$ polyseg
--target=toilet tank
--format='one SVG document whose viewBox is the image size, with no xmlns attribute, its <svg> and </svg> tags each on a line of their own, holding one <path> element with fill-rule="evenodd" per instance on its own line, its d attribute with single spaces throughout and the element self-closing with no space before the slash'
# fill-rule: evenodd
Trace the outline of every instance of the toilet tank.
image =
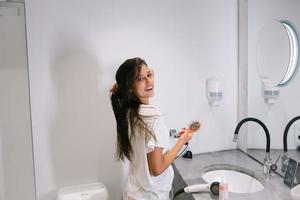
<svg viewBox="0 0 300 200">
<path fill-rule="evenodd" d="M 57 197 L 57 200 L 109 200 L 109 196 L 106 187 L 101 183 L 92 183 L 90 184 L 78 185 L 74 186 L 66 187 L 59 189 Z"/>
</svg>

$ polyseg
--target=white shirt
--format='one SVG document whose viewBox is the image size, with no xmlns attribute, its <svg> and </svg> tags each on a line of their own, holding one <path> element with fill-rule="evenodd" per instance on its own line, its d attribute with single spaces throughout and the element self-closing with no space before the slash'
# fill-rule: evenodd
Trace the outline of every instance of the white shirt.
<svg viewBox="0 0 300 200">
<path fill-rule="evenodd" d="M 169 193 L 171 189 L 173 180 L 174 174 L 172 166 L 169 166 L 163 173 L 158 176 L 152 176 L 149 171 L 148 163 L 147 158 L 147 153 L 153 151 L 155 147 L 159 147 L 163 148 L 163 153 L 169 150 L 168 139 L 168 131 L 166 127 L 161 114 L 157 108 L 153 106 L 149 105 L 145 105 L 141 104 L 140 107 L 139 113 L 142 117 L 147 125 L 152 129 L 156 139 L 155 141 L 152 137 L 147 141 L 144 133 L 138 133 L 139 130 L 135 130 L 135 137 L 131 138 L 131 143 L 133 151 L 133 155 L 132 160 L 129 164 L 129 172 L 128 179 L 124 193 L 124 200 L 130 198 L 137 200 L 169 200 Z"/>
</svg>

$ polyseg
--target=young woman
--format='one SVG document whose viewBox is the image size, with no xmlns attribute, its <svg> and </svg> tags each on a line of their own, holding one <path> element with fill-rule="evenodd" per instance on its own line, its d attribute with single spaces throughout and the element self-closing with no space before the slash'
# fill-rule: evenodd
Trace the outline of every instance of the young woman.
<svg viewBox="0 0 300 200">
<path fill-rule="evenodd" d="M 125 61 L 118 69 L 115 78 L 117 83 L 112 87 L 110 95 L 111 102 L 117 125 L 117 159 L 124 161 L 125 159 L 129 159 L 129 171 L 128 180 L 124 192 L 123 200 L 168 200 L 172 184 L 174 174 L 171 164 L 185 143 L 191 139 L 192 133 L 184 129 L 176 144 L 171 148 L 168 147 L 168 139 L 169 135 L 161 114 L 157 108 L 149 104 L 149 99 L 154 96 L 154 76 L 153 71 L 149 68 L 144 60 L 140 58 L 133 58 Z"/>
</svg>

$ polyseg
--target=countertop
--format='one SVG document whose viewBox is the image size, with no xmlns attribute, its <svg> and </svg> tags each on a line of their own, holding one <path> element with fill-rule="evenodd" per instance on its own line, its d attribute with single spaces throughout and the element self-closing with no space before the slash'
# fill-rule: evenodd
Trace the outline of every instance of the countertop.
<svg viewBox="0 0 300 200">
<path fill-rule="evenodd" d="M 232 200 L 270 200 L 268 199 L 277 200 L 292 200 L 290 193 L 290 188 L 283 184 L 283 178 L 276 174 L 272 173 L 271 178 L 268 180 L 264 178 L 263 171 L 263 166 L 243 152 L 239 150 L 227 150 L 223 151 L 213 152 L 207 153 L 195 154 L 192 159 L 180 157 L 175 160 L 173 164 L 175 175 L 173 186 L 174 193 L 180 188 L 190 185 L 202 183 L 206 183 L 201 177 L 201 173 L 203 168 L 209 165 L 218 164 L 228 164 L 237 166 L 245 168 L 253 171 L 258 176 L 265 181 L 265 188 L 261 191 L 255 193 L 247 194 L 229 193 L 229 199 Z M 218 197 L 210 195 L 209 193 L 203 193 L 185 194 L 185 193 L 177 196 L 175 200 L 185 199 L 183 200 L 196 199 L 194 200 L 203 199 L 218 199 Z"/>
</svg>

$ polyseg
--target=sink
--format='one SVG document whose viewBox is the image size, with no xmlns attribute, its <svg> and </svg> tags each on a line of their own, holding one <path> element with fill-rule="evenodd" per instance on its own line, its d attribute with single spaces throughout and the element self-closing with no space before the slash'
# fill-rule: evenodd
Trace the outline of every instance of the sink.
<svg viewBox="0 0 300 200">
<path fill-rule="evenodd" d="M 240 167 L 232 165 L 209 165 L 202 170 L 202 179 L 208 183 L 211 183 L 216 181 L 220 182 L 225 179 L 228 184 L 228 188 L 229 192 L 236 193 L 240 193 L 245 194 L 258 192 L 264 189 L 264 184 L 265 184 L 264 180 L 257 175 L 252 171 L 245 168 Z"/>
</svg>

